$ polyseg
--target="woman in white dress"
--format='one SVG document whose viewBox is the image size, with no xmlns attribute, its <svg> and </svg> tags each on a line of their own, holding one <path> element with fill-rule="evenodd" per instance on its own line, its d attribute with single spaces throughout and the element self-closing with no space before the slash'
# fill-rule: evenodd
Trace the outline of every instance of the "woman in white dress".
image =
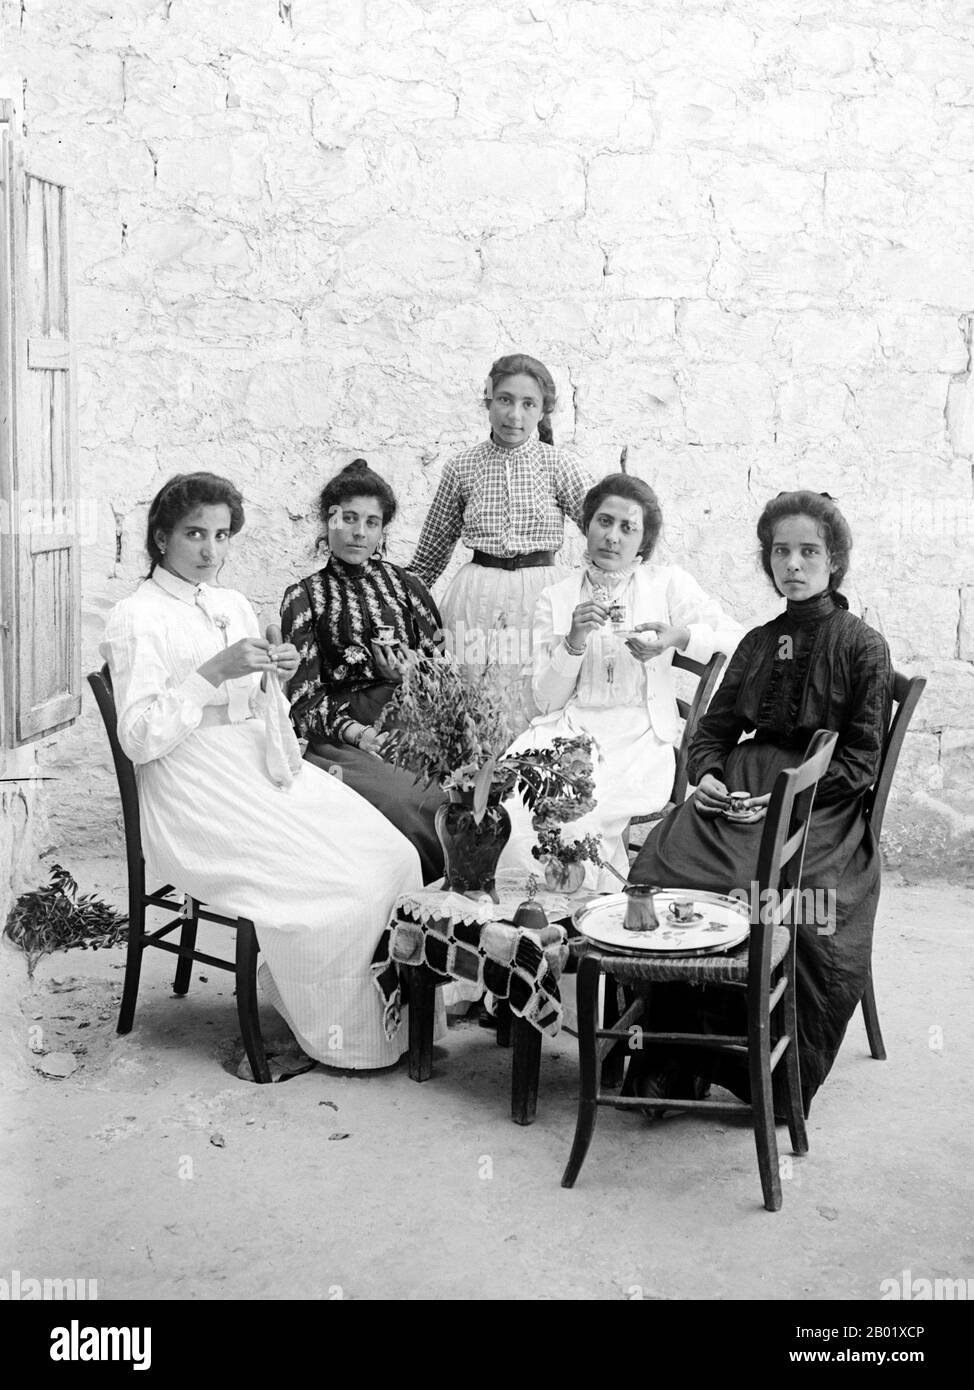
<svg viewBox="0 0 974 1390">
<path fill-rule="evenodd" d="M 593 834 L 602 837 L 602 858 L 626 878 L 629 866 L 622 836 L 631 818 L 661 809 L 671 794 L 680 729 L 672 670 L 674 651 L 704 663 L 718 650 L 730 655 L 745 630 L 681 568 L 650 563 L 662 523 L 661 509 L 652 488 L 623 472 L 605 477 L 587 493 L 582 510 L 588 550 L 583 568 L 541 592 L 534 613 L 534 699 L 541 713 L 512 747 L 512 752 L 546 746 L 556 737 L 589 734 L 593 739 L 596 809 L 562 827 L 562 838 L 569 843 Z M 523 802 L 516 798 L 506 803 L 514 826 L 499 867 L 538 870 L 531 850 L 538 840 Z M 585 885 L 595 891 L 615 891 L 619 880 L 587 863 Z"/>
<path fill-rule="evenodd" d="M 147 543 L 151 575 L 111 613 L 101 650 L 111 669 L 121 745 L 137 768 L 144 854 L 151 873 L 214 908 L 254 920 L 262 954 L 261 985 L 308 1055 L 336 1068 L 371 1069 L 395 1063 L 405 1047 L 404 1035 L 389 1043 L 384 1034 L 380 1001 L 368 970 L 373 952 L 398 894 L 421 887 L 418 853 L 384 816 L 336 778 L 301 760 L 280 686 L 297 670 L 297 651 L 272 629 L 262 638 L 253 608 L 241 593 L 215 586 L 232 537 L 244 526 L 242 499 L 232 483 L 209 473 L 195 473 L 171 478 L 150 506 Z"/>
</svg>

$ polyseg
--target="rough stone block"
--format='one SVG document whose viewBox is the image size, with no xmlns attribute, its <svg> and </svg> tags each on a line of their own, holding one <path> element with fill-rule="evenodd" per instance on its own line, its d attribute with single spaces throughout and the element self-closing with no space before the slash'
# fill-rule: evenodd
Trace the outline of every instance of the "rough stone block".
<svg viewBox="0 0 974 1390">
<path fill-rule="evenodd" d="M 974 665 L 958 661 L 937 659 L 916 662 L 910 674 L 926 674 L 928 682 L 914 716 L 911 726 L 923 731 L 936 731 L 974 728 Z"/>
<path fill-rule="evenodd" d="M 818 233 L 822 218 L 823 180 L 819 173 L 806 173 L 781 167 L 775 163 L 730 162 L 722 158 L 714 172 L 707 180 L 717 226 L 722 232 L 726 227 L 738 241 L 803 232 Z"/>
<path fill-rule="evenodd" d="M 957 456 L 967 458 L 974 457 L 974 384 L 970 370 L 950 382 L 946 406 L 946 420 L 947 436 L 951 450 Z"/>
<path fill-rule="evenodd" d="M 890 232 L 908 227 L 910 220 L 907 208 L 907 198 L 911 182 L 895 166 L 887 172 L 866 168 L 829 167 L 824 177 L 824 202 L 830 227 L 866 229 L 888 236 Z"/>
<path fill-rule="evenodd" d="M 644 226 L 671 233 L 676 226 L 689 234 L 706 232 L 711 229 L 712 221 L 704 190 L 693 185 L 685 156 L 650 154 L 603 154 L 593 159 L 587 172 L 588 215 L 602 228 L 611 232 L 634 229 Z"/>
<path fill-rule="evenodd" d="M 893 369 L 961 374 L 968 369 L 970 355 L 968 341 L 970 330 L 968 315 L 939 314 L 933 311 L 913 312 L 904 311 L 879 313 L 875 319 L 883 357 Z"/>
<path fill-rule="evenodd" d="M 554 222 L 538 228 L 528 239 L 519 234 L 488 237 L 483 241 L 482 256 L 484 278 L 496 289 L 505 290 L 518 299 L 563 295 L 580 297 L 601 292 L 605 259 L 599 245 L 576 236 L 573 226 Z"/>
<path fill-rule="evenodd" d="M 710 236 L 678 236 L 652 228 L 636 239 L 624 230 L 606 233 L 603 244 L 606 259 L 604 293 L 624 299 L 703 298 L 707 295 L 708 279 L 719 251 L 717 242 Z"/>
<path fill-rule="evenodd" d="M 126 119 L 146 137 L 191 133 L 195 123 L 210 117 L 226 118 L 228 87 L 227 73 L 221 68 L 206 62 L 193 62 L 182 59 L 162 61 L 134 53 L 125 57 L 124 64 Z"/>
<path fill-rule="evenodd" d="M 854 384 L 855 412 L 862 430 L 879 444 L 894 449 L 928 449 L 940 452 L 944 447 L 944 411 L 947 395 L 947 379 L 944 375 L 888 372 L 881 377 Z"/>
<path fill-rule="evenodd" d="M 182 140 L 160 139 L 152 146 L 158 161 L 157 178 L 160 193 L 175 199 L 194 198 L 200 195 L 245 201 L 258 198 L 262 192 L 264 155 L 269 143 L 265 134 L 236 134 L 231 141 L 224 137 L 211 137 Z"/>
<path fill-rule="evenodd" d="M 937 131 L 933 105 L 926 94 L 914 95 L 891 87 L 888 83 L 881 95 L 852 98 L 839 106 L 835 113 L 836 137 L 854 156 L 861 151 L 860 156 L 870 162 L 876 157 L 887 159 L 897 156 L 925 158 L 937 143 Z"/>
<path fill-rule="evenodd" d="M 564 70 L 559 81 L 545 83 L 544 96 L 551 104 L 551 115 L 545 122 L 546 128 L 555 138 L 601 149 L 634 146 L 648 148 L 655 142 L 656 130 L 652 106 L 648 101 L 635 95 L 631 83 L 611 71 L 582 74 Z"/>
<path fill-rule="evenodd" d="M 401 297 L 450 296 L 471 294 L 479 278 L 480 267 L 475 244 L 455 235 L 434 234 L 415 224 L 401 219 L 388 218 L 344 243 L 336 286 L 339 293 L 351 296 L 366 296 L 372 299 L 387 295 Z"/>
<path fill-rule="evenodd" d="M 635 299 L 610 301 L 603 306 L 599 321 L 599 335 L 609 352 L 612 346 L 620 343 L 649 350 L 650 355 L 669 354 L 675 346 L 676 323 L 674 302 L 669 299 L 650 300 Z"/>
<path fill-rule="evenodd" d="M 779 320 L 775 315 L 755 311 L 735 313 L 708 299 L 686 299 L 679 305 L 676 320 L 677 335 L 682 349 L 693 359 L 708 361 L 755 361 L 773 353 L 773 342 Z"/>
<path fill-rule="evenodd" d="M 231 53 L 227 65 L 228 103 L 239 108 L 241 113 L 275 125 L 283 121 L 307 131 L 313 98 L 328 84 L 325 76 L 289 63 L 269 62 L 263 57 L 253 58 L 246 54 Z"/>
<path fill-rule="evenodd" d="M 678 385 L 672 376 L 618 364 L 612 370 L 597 362 L 578 367 L 574 373 L 576 414 L 579 422 L 597 430 L 611 430 L 621 443 L 671 422 L 682 427 L 682 409 Z"/>
<path fill-rule="evenodd" d="M 395 81 L 368 74 L 351 77 L 332 72 L 326 90 L 314 97 L 312 112 L 314 137 L 326 144 L 345 143 L 349 135 L 382 136 L 391 128 L 403 134 L 418 134 L 434 123 L 452 121 L 459 101 L 452 91 L 428 81 Z"/>
<path fill-rule="evenodd" d="M 780 315 L 774 337 L 775 347 L 796 372 L 825 367 L 836 373 L 849 366 L 861 369 L 879 361 L 879 335 L 876 324 L 869 316 L 837 310 L 833 313 L 824 313 L 814 309 L 808 309 L 800 313 Z"/>
<path fill-rule="evenodd" d="M 842 437 L 847 428 L 847 416 L 852 400 L 849 390 L 843 382 L 830 373 L 820 372 L 813 375 L 791 376 L 776 389 L 777 426 L 776 435 L 778 442 L 801 448 L 813 440 L 822 440 L 830 436 Z"/>
<path fill-rule="evenodd" d="M 124 101 L 123 64 L 119 53 L 97 53 L 79 44 L 63 52 L 54 45 L 45 45 L 31 54 L 23 99 L 24 108 L 30 115 L 30 122 L 49 130 L 54 124 L 69 125 L 77 121 L 92 124 L 119 117 Z"/>
<path fill-rule="evenodd" d="M 861 274 L 856 277 L 854 292 L 856 299 L 864 303 L 899 301 L 962 313 L 969 312 L 974 304 L 974 265 L 970 256 L 938 243 L 932 246 L 897 246 L 880 248 L 866 255 Z"/>
<path fill-rule="evenodd" d="M 974 662 L 974 587 L 966 586 L 961 589 L 960 598 L 960 618 L 958 632 L 958 655 L 960 659 L 970 662 Z M 970 534 L 974 539 L 974 525 Z"/>
<path fill-rule="evenodd" d="M 836 242 L 800 235 L 786 238 L 772 238 L 765 245 L 743 249 L 728 241 L 720 242 L 720 254 L 714 265 L 711 287 L 716 294 L 736 302 L 791 309 L 827 305 L 845 292 L 852 281 L 854 272 L 842 247 Z"/>
<path fill-rule="evenodd" d="M 522 231 L 537 224 L 581 214 L 585 205 L 585 182 L 580 157 L 565 149 L 487 140 L 461 142 L 435 149 L 423 163 L 417 183 L 415 213 L 439 218 L 442 224 L 473 232 L 512 228 Z"/>
<path fill-rule="evenodd" d="M 741 363 L 721 366 L 699 365 L 694 367 L 684 389 L 686 421 L 689 440 L 703 444 L 747 444 L 770 437 L 772 431 L 773 401 L 771 387 L 767 373 L 754 363 Z"/>
<path fill-rule="evenodd" d="M 940 736 L 943 789 L 948 793 L 955 791 L 970 797 L 974 784 L 974 727 L 965 729 L 945 729 Z"/>
</svg>

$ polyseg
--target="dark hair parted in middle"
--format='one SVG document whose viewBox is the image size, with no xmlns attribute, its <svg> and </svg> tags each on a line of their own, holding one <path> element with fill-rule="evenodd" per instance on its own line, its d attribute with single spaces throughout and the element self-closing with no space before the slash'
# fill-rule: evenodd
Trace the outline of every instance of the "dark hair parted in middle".
<svg viewBox="0 0 974 1390">
<path fill-rule="evenodd" d="M 584 499 L 582 511 L 583 530 L 586 534 L 598 509 L 608 496 L 616 496 L 639 505 L 643 515 L 643 534 L 638 553 L 640 558 L 647 559 L 654 549 L 662 527 L 662 514 L 659 502 L 653 489 L 640 479 L 626 473 L 617 473 L 606 476 L 591 488 Z"/>
<path fill-rule="evenodd" d="M 771 550 L 776 526 L 785 518 L 798 515 L 808 516 L 817 524 L 827 551 L 834 567 L 829 579 L 829 589 L 839 589 L 848 570 L 852 545 L 851 530 L 836 503 L 828 494 L 802 490 L 782 493 L 767 503 L 757 523 L 757 533 L 761 548 L 761 564 L 777 594 L 778 588 L 775 582 L 771 565 Z"/>
<path fill-rule="evenodd" d="M 163 554 L 156 540 L 156 532 L 161 531 L 168 537 L 180 520 L 200 506 L 226 504 L 231 512 L 230 536 L 234 536 L 243 528 L 245 517 L 242 496 L 237 488 L 226 479 L 207 471 L 175 475 L 167 481 L 152 500 L 148 513 L 146 547 L 150 561 L 150 574 L 161 561 Z"/>
<path fill-rule="evenodd" d="M 557 404 L 556 387 L 551 373 L 543 363 L 527 354 L 513 353 L 497 359 L 492 365 L 488 374 L 491 385 L 491 393 L 495 392 L 503 380 L 515 375 L 526 375 L 532 378 L 537 384 L 542 396 L 542 412 L 538 427 L 538 436 L 543 442 L 553 446 L 553 434 L 550 417 Z M 490 397 L 485 394 L 484 403 L 489 409 Z"/>
<path fill-rule="evenodd" d="M 375 498 L 381 506 L 384 528 L 392 522 L 397 512 L 397 500 L 391 488 L 384 478 L 372 470 L 364 458 L 356 458 L 342 469 L 327 482 L 321 492 L 319 500 L 319 513 L 321 524 L 327 528 L 330 510 L 335 506 L 342 506 L 354 497 Z"/>
</svg>

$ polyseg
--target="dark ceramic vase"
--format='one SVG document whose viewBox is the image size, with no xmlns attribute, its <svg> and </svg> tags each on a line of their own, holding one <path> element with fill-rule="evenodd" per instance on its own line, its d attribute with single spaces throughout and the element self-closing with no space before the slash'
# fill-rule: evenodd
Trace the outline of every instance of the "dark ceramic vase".
<svg viewBox="0 0 974 1390">
<path fill-rule="evenodd" d="M 489 804 L 479 824 L 475 821 L 472 806 L 472 796 L 451 792 L 451 800 L 438 806 L 435 819 L 435 828 L 444 852 L 444 889 L 462 893 L 488 892 L 496 903 L 495 878 L 499 857 L 511 834 L 511 823 L 507 810 L 500 804 Z"/>
</svg>

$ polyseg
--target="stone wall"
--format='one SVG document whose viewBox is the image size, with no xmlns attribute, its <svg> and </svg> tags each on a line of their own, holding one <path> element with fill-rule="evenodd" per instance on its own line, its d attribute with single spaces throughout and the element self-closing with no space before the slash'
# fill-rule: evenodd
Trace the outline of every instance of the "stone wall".
<svg viewBox="0 0 974 1390">
<path fill-rule="evenodd" d="M 974 280 L 974 4 L 961 1 L 658 0 L 656 4 L 552 0 L 1 0 L 7 40 L 7 91 L 17 99 L 32 150 L 74 179 L 81 448 L 89 533 L 84 552 L 85 665 L 93 665 L 105 613 L 139 576 L 146 501 L 172 471 L 205 466 L 232 476 L 248 497 L 248 524 L 225 576 L 270 613 L 288 580 L 310 568 L 315 487 L 359 451 L 391 478 L 404 500 L 392 555 L 408 558 L 445 457 L 484 434 L 480 387 L 493 356 L 518 346 L 554 368 L 563 404 L 554 426 L 598 475 L 614 469 L 626 443 L 631 468 L 657 485 L 667 517 L 665 546 L 748 622 L 764 620 L 774 603 L 754 564 L 753 523 L 767 496 L 800 485 L 838 496 L 857 538 L 849 597 L 887 633 L 897 661 L 930 673 L 888 822 L 887 850 L 902 865 L 968 865 L 974 766 L 974 393 L 970 373 Z M 51 820 L 65 855 L 111 841 L 116 815 L 104 741 L 91 709 L 50 760 L 62 778 Z"/>
</svg>

